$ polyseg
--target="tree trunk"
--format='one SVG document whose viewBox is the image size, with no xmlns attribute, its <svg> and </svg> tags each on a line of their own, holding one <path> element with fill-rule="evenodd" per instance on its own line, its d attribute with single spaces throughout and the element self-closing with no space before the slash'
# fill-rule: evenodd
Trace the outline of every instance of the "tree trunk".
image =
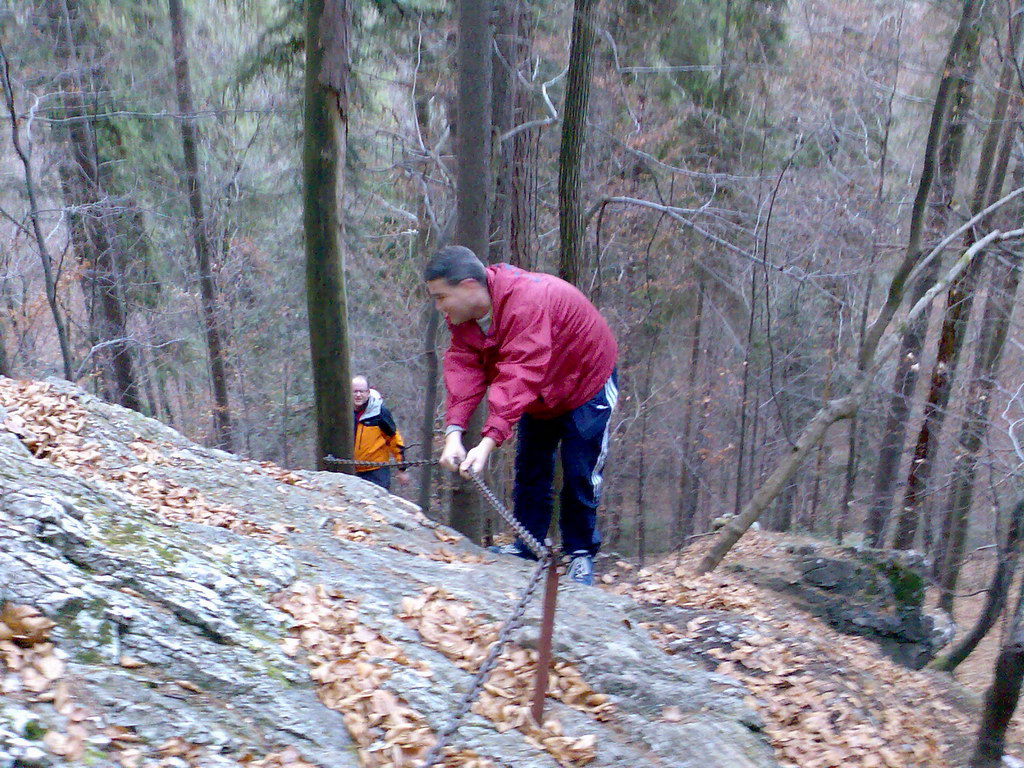
<svg viewBox="0 0 1024 768">
<path fill-rule="evenodd" d="M 537 162 L 540 131 L 540 127 L 517 132 L 511 139 L 511 178 L 509 226 L 509 251 L 508 256 L 510 263 L 528 270 L 535 270 L 536 203 L 538 176 Z M 518 60 L 528 72 L 533 48 L 532 35 L 532 9 L 520 3 L 517 7 L 517 42 Z M 515 92 L 514 124 L 525 123 L 532 115 L 532 94 L 520 87 Z"/>
<path fill-rule="evenodd" d="M 725 97 L 730 66 L 731 51 L 730 44 L 730 35 L 732 20 L 732 6 L 733 0 L 726 0 L 724 21 L 722 31 L 722 36 L 719 79 L 718 80 L 716 105 L 721 112 L 725 111 L 727 106 Z"/>
<path fill-rule="evenodd" d="M 967 125 L 966 121 L 972 98 L 974 75 L 977 66 L 979 46 L 979 33 L 975 27 L 965 43 L 959 64 L 961 68 L 941 150 L 935 202 L 930 226 L 937 238 L 943 235 L 948 227 Z M 943 400 L 930 397 L 925 409 L 924 422 L 919 432 L 910 466 L 903 503 L 900 508 L 894 543 L 895 549 L 908 549 L 912 547 L 921 516 L 921 500 L 926 491 L 935 457 L 937 442 L 948 399 L 948 386 Z M 945 324 L 938 356 L 932 372 L 932 384 L 945 376 L 948 359 L 944 359 L 943 352 L 946 335 Z M 963 281 L 970 282 L 984 262 L 978 258 L 964 274 Z M 984 184 L 980 196 L 976 196 L 971 213 L 977 213 L 984 205 Z M 968 300 L 965 306 L 964 322 L 958 326 L 965 329 L 971 306 Z M 978 175 L 988 174 L 988 165 L 979 168 Z M 956 308 L 946 304 L 947 319 L 951 310 L 957 312 Z M 964 247 L 969 247 L 973 240 L 967 240 Z M 954 286 L 948 299 L 953 297 Z"/>
<path fill-rule="evenodd" d="M 749 314 L 746 343 L 744 353 L 741 393 L 739 404 L 740 411 L 738 445 L 735 479 L 735 490 L 733 514 L 738 515 L 741 511 L 743 501 L 744 479 L 744 465 L 746 445 L 747 417 L 749 402 L 749 388 L 752 350 L 756 311 L 756 285 L 757 271 L 753 267 L 751 273 Z"/>
<path fill-rule="evenodd" d="M 343 224 L 339 209 L 343 187 L 347 138 L 351 19 L 348 0 L 305 0 L 306 56 L 303 155 L 303 215 L 310 342 L 317 427 L 317 469 L 339 471 L 340 467 L 325 460 L 327 456 L 352 459 L 353 425 L 344 266 Z"/>
<path fill-rule="evenodd" d="M 996 567 L 986 597 L 986 602 L 971 631 L 947 654 L 935 660 L 928 666 L 943 671 L 951 672 L 969 656 L 992 627 L 1005 607 L 1010 591 L 1020 554 L 1021 537 L 1024 532 L 1024 500 L 1019 500 L 1011 513 L 1003 541 L 999 547 Z"/>
<path fill-rule="evenodd" d="M 23 166 L 32 230 L 39 253 L 44 276 L 44 284 L 47 300 L 54 323 L 60 348 L 65 379 L 73 380 L 73 363 L 68 332 L 58 303 L 56 282 L 53 274 L 52 261 L 41 226 L 34 175 L 29 154 L 22 145 L 18 118 L 13 90 L 11 85 L 9 63 L 6 53 L 0 40 L 0 61 L 3 90 L 11 126 L 12 143 Z"/>
<path fill-rule="evenodd" d="M 960 256 L 943 279 L 930 288 L 891 334 L 881 338 L 876 350 L 854 379 L 849 395 L 833 400 L 820 409 L 802 431 L 789 453 L 785 455 L 753 495 L 740 514 L 729 521 L 719 538 L 702 560 L 698 567 L 700 573 L 709 572 L 717 566 L 731 548 L 782 490 L 813 448 L 822 440 L 829 426 L 839 420 L 854 415 L 866 396 L 871 382 L 882 364 L 894 351 L 907 327 L 941 291 L 960 276 L 980 251 L 993 242 L 1020 238 L 1024 233 L 1024 228 L 1005 232 L 996 230 L 988 234 Z M 1018 191 L 1002 199 L 1003 205 L 1023 193 Z M 890 296 L 894 287 L 890 284 Z"/>
<path fill-rule="evenodd" d="M 882 337 L 905 296 L 906 281 L 921 257 L 923 227 L 927 202 L 934 177 L 936 156 L 952 90 L 958 80 L 956 64 L 974 26 L 980 3 L 976 0 L 964 0 L 960 19 L 946 56 L 932 112 L 918 187 L 911 213 L 908 241 L 903 260 L 898 266 L 891 279 L 885 303 L 867 333 L 860 354 L 860 368 L 865 367 L 874 356 Z"/>
<path fill-rule="evenodd" d="M 232 447 L 232 420 L 227 383 L 227 375 L 216 286 L 212 271 L 212 249 L 203 201 L 198 168 L 198 132 L 195 122 L 187 41 L 181 0 L 167 0 L 171 27 L 175 77 L 186 184 L 192 219 L 192 236 L 197 262 L 214 405 L 213 420 L 216 447 L 230 451 Z"/>
<path fill-rule="evenodd" d="M 880 145 L 877 186 L 872 209 L 872 239 L 865 293 L 858 333 L 858 360 L 861 356 L 866 341 L 868 316 L 875 282 L 874 267 L 881 249 L 877 236 L 883 221 L 883 208 L 886 198 L 885 186 L 887 172 L 894 103 L 901 69 L 901 51 L 904 11 L 901 5 L 896 36 L 897 46 L 891 87 L 886 107 L 884 129 Z M 893 498 L 895 478 L 902 452 L 903 434 L 896 438 L 891 421 L 883 432 L 883 437 L 893 435 L 887 444 L 883 443 L 879 454 L 880 458 L 875 476 L 874 494 L 870 499 L 864 527 L 865 539 L 870 546 L 877 547 L 881 545 Z M 850 421 L 849 427 L 846 483 L 837 540 L 841 545 L 849 518 L 859 461 L 859 416 L 855 415 Z M 897 371 L 897 379 L 902 393 L 904 380 Z M 905 355 L 901 353 L 896 367 L 902 366 Z M 878 475 L 884 471 L 890 476 L 883 481 Z M 926 289 L 926 281 L 920 281 L 921 291 Z M 896 403 L 907 402 L 901 396 Z"/>
<path fill-rule="evenodd" d="M 424 353 L 426 361 L 426 386 L 424 396 L 424 406 L 421 423 L 420 434 L 422 449 L 422 457 L 426 459 L 431 458 L 434 434 L 435 410 L 438 392 L 439 362 L 436 346 L 436 340 L 440 315 L 431 303 L 426 310 L 426 319 L 424 337 Z M 422 512 L 430 517 L 432 486 L 432 465 L 423 466 L 418 495 L 418 502 Z"/>
<path fill-rule="evenodd" d="M 955 592 L 967 536 L 978 458 L 988 427 L 988 415 L 1008 332 L 1021 273 L 1022 249 L 1018 242 L 1016 251 L 994 265 L 996 273 L 1003 278 L 989 295 L 984 310 L 981 330 L 965 403 L 965 411 L 955 450 L 954 476 L 947 509 L 947 544 L 940 573 L 940 606 L 951 612 L 955 599 Z M 1016 119 L 1007 123 L 1009 138 L 1017 133 Z M 1024 215 L 1024 206 L 1018 204 L 1014 209 L 1016 222 Z M 1018 183 L 1024 182 L 1024 169 L 1018 164 L 1016 174 Z M 1012 146 L 1012 140 L 1004 143 Z M 998 188 L 1003 186 L 1000 178 Z"/>
<path fill-rule="evenodd" d="M 954 480 L 943 525 L 943 540 L 947 542 L 937 569 L 944 592 L 941 598 L 951 611 L 973 496 L 973 488 L 978 454 L 986 430 L 991 391 L 998 369 L 1019 277 L 1020 257 L 1018 253 L 1004 261 L 996 260 L 993 265 L 992 285 L 1003 282 L 989 297 L 984 310 L 977 348 L 965 403 L 965 412 L 957 445 Z M 1004 184 L 1010 155 L 1018 129 L 1020 102 L 1015 98 L 1010 106 L 1010 91 L 1014 86 L 1017 61 L 1007 56 L 1000 75 L 992 116 L 981 149 L 972 205 L 973 214 L 997 197 Z M 1018 52 L 1024 25 L 1015 22 L 1010 28 L 1011 50 Z M 945 373 L 951 378 L 959 361 L 960 349 L 954 349 L 950 363 L 954 369 Z M 946 322 L 957 322 L 949 308 L 943 327 L 943 339 L 949 331 Z M 965 236 L 965 243 L 974 242 L 975 232 L 972 228 Z M 965 325 L 970 313 L 968 305 L 959 324 Z M 1022 208 L 1019 202 L 1013 209 L 1019 220 Z M 945 384 L 947 400 L 950 383 L 947 379 Z M 965 288 L 974 293 L 970 285 Z"/>
<path fill-rule="evenodd" d="M 469 248 L 484 261 L 489 260 L 489 219 L 492 191 L 491 187 L 492 39 L 490 24 L 491 0 L 458 0 L 458 43 L 457 47 L 458 105 L 456 120 L 457 202 L 455 242 Z M 453 489 L 449 524 L 473 541 L 479 543 L 482 539 L 482 511 L 478 493 L 468 481 L 457 478 Z M 483 419 L 483 405 L 471 417 L 463 439 L 474 444 L 479 440 Z"/>
<path fill-rule="evenodd" d="M 969 768 L 1000 768 L 1005 747 L 1006 732 L 1018 702 L 1024 678 L 1024 617 L 1021 610 L 1021 601 L 1019 598 L 1011 631 L 997 658 L 992 682 L 985 697 L 975 750 L 969 764 Z"/>
<path fill-rule="evenodd" d="M 514 137 L 504 141 L 496 140 L 514 127 L 520 116 L 523 89 L 520 80 L 523 65 L 529 66 L 530 29 L 527 23 L 529 14 L 522 0 L 497 0 L 494 14 L 496 21 L 492 67 L 492 124 L 495 140 L 493 144 L 495 170 L 493 204 L 490 219 L 491 231 L 489 261 L 495 263 L 521 260 L 518 255 L 513 259 L 512 243 L 513 211 L 523 204 L 515 199 L 522 188 L 515 184 L 516 163 L 520 160 L 515 153 L 519 146 Z"/>
<path fill-rule="evenodd" d="M 420 426 L 421 459 L 431 459 L 433 454 L 434 434 L 440 365 L 437 350 L 437 334 L 441 318 L 431 301 L 426 301 L 424 313 L 424 331 L 423 346 L 425 365 L 423 390 L 424 395 Z M 423 264 L 428 260 L 431 241 L 438 243 L 443 236 L 433 214 L 427 186 L 424 182 L 418 204 L 416 253 Z M 419 477 L 418 503 L 424 515 L 431 516 L 433 488 L 433 465 L 427 464 L 422 467 Z M 420 136 L 429 137 L 429 96 L 419 91 L 415 96 L 415 114 Z"/>
<path fill-rule="evenodd" d="M 586 254 L 584 213 L 581 198 L 582 163 L 589 103 L 595 24 L 594 16 L 598 0 L 575 0 L 562 126 L 558 181 L 560 240 L 559 265 L 558 273 L 561 278 L 578 287 L 585 271 Z"/>
<path fill-rule="evenodd" d="M 647 553 L 646 503 L 645 496 L 647 473 L 647 441 L 649 412 L 652 389 L 653 361 L 657 339 L 656 333 L 651 333 L 642 388 L 640 392 L 640 433 L 636 449 L 638 462 L 637 475 L 636 514 L 636 532 L 637 555 L 639 567 L 644 567 Z"/>
<path fill-rule="evenodd" d="M 706 407 L 698 399 L 697 374 L 701 344 L 705 287 L 701 277 L 696 290 L 697 302 L 692 321 L 690 358 L 687 376 L 685 403 L 681 433 L 682 439 L 679 489 L 674 526 L 675 549 L 679 550 L 686 546 L 694 531 L 694 523 L 699 495 L 699 451 L 695 449 L 697 441 L 693 435 L 694 416 L 696 409 Z"/>
<path fill-rule="evenodd" d="M 913 396 L 917 383 L 922 350 L 930 316 L 930 308 L 910 327 L 904 337 L 898 359 L 875 468 L 873 489 L 867 520 L 867 541 L 871 547 L 884 546 L 885 529 L 889 519 L 895 491 L 896 479 L 900 469 Z M 916 303 L 937 277 L 941 261 L 936 258 L 914 286 L 911 300 Z"/>
<path fill-rule="evenodd" d="M 113 373 L 113 401 L 141 412 L 141 401 L 133 365 L 131 345 L 127 336 L 126 312 L 122 294 L 121 269 L 116 253 L 117 244 L 112 225 L 115 214 L 101 179 L 98 158 L 99 154 L 94 124 L 85 103 L 85 90 L 81 77 L 81 64 L 78 59 L 77 34 L 80 28 L 77 0 L 51 0 L 50 15 L 55 27 L 58 53 L 70 76 L 62 79 L 60 85 L 62 104 L 66 117 L 75 118 L 68 123 L 67 134 L 71 159 L 69 173 L 76 205 L 92 209 L 84 218 L 84 227 L 90 253 L 79 255 L 88 265 L 83 274 L 97 291 L 100 307 L 98 339 L 108 355 Z"/>
</svg>

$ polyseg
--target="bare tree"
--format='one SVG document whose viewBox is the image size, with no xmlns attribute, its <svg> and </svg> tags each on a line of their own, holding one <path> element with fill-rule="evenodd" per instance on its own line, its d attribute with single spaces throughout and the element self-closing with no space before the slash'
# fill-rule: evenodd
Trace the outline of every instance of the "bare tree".
<svg viewBox="0 0 1024 768">
<path fill-rule="evenodd" d="M 590 94 L 595 21 L 594 17 L 598 0 L 575 0 L 565 98 L 559 159 L 559 220 L 560 228 L 559 277 L 578 286 L 584 270 L 585 254 L 585 225 L 581 194 L 581 172 Z"/>
<path fill-rule="evenodd" d="M 968 768 L 1000 768 L 1005 748 L 1006 732 L 1018 703 L 1024 678 L 1024 585 L 1021 586 L 1022 592 L 1018 597 L 1011 627 L 998 655 L 991 684 L 985 696 L 975 749 Z"/>
<path fill-rule="evenodd" d="M 966 540 L 973 496 L 978 457 L 988 426 L 988 415 L 1009 328 L 1014 302 L 1020 279 L 1022 254 L 1018 245 L 1016 252 L 1007 253 L 994 265 L 995 289 L 989 292 L 982 317 L 977 350 L 969 380 L 964 414 L 956 444 L 953 483 L 949 494 L 943 529 L 945 545 L 940 573 L 940 607 L 952 612 Z M 1018 132 L 1016 115 L 1005 124 L 1003 149 L 1008 153 Z M 1020 221 L 1024 212 L 1024 205 L 1013 205 L 1008 221 Z M 1019 184 L 1024 183 L 1024 170 L 1018 162 L 1015 181 Z M 1000 177 L 992 180 L 992 190 L 1001 189 L 1004 180 Z M 1001 162 L 995 162 L 995 173 L 1006 166 Z"/>
<path fill-rule="evenodd" d="M 701 561 L 698 568 L 701 573 L 713 571 L 732 547 L 782 490 L 810 453 L 824 437 L 831 424 L 853 415 L 862 404 L 879 369 L 900 343 L 908 323 L 913 322 L 936 296 L 958 278 L 980 252 L 992 243 L 1016 240 L 1024 236 L 1024 228 L 1006 231 L 993 230 L 961 254 L 944 277 L 932 286 L 890 333 L 876 336 L 878 341 L 870 357 L 862 360 L 862 367 L 851 384 L 847 395 L 828 401 L 810 420 L 793 443 L 789 452 L 785 454 L 746 504 L 740 514 L 729 521 L 715 543 Z M 942 241 L 925 259 L 935 258 L 950 242 L 990 213 L 1024 194 L 1023 186 L 984 210 Z M 889 285 L 889 301 L 895 300 L 898 307 L 901 292 L 894 290 L 894 283 L 901 278 L 897 274 Z"/>
<path fill-rule="evenodd" d="M 950 103 L 963 79 L 961 63 L 974 35 L 979 6 L 974 0 L 965 0 L 962 6 L 959 23 L 948 48 L 931 115 L 922 168 L 911 214 L 908 239 L 903 259 L 890 289 L 902 296 L 906 288 L 905 281 L 920 256 L 924 235 L 928 203 L 938 168 L 940 146 L 947 133 L 945 129 Z M 891 506 L 904 443 L 909 406 L 915 386 L 927 319 L 927 313 L 908 329 L 900 352 L 887 411 L 887 419 L 876 465 L 874 486 L 867 522 L 867 539 L 873 546 L 880 546 Z M 864 337 L 860 355 L 861 364 L 877 343 L 877 338 L 895 311 L 894 296 L 890 293 L 880 315 Z M 920 277 L 913 287 L 912 302 L 917 302 L 937 276 L 937 263 Z"/>
<path fill-rule="evenodd" d="M 457 57 L 458 79 L 458 105 L 456 121 L 457 207 L 454 242 L 469 248 L 483 260 L 488 260 L 490 255 L 489 232 L 489 217 L 492 193 L 491 174 L 492 57 L 491 4 L 490 0 L 459 0 Z M 458 478 L 452 494 L 450 525 L 474 541 L 480 542 L 482 536 L 481 507 L 478 495 L 468 481 Z M 468 425 L 466 435 L 472 440 L 478 439 L 483 419 L 482 406 L 477 408 Z"/>
<path fill-rule="evenodd" d="M 1024 529 L 1024 499 L 1014 506 L 998 547 L 996 566 L 989 586 L 987 590 L 985 603 L 973 627 L 954 647 L 941 657 L 934 660 L 929 666 L 938 670 L 952 672 L 971 654 L 980 642 L 994 625 L 1006 606 L 1020 556 L 1020 551 Z"/>
<path fill-rule="evenodd" d="M 171 27 L 177 100 L 181 118 L 179 122 L 184 158 L 185 180 L 192 218 L 191 231 L 198 268 L 214 406 L 213 415 L 216 447 L 226 450 L 232 449 L 232 419 L 227 384 L 227 377 L 216 285 L 212 271 L 212 251 L 198 168 L 198 130 L 195 123 L 188 48 L 181 0 L 167 0 Z"/>
<path fill-rule="evenodd" d="M 75 208 L 85 212 L 81 217 L 83 239 L 78 257 L 85 266 L 84 280 L 99 302 L 98 325 L 98 344 L 93 347 L 94 352 L 102 351 L 108 356 L 113 373 L 111 396 L 115 402 L 135 410 L 142 410 L 132 353 L 133 343 L 128 334 L 126 301 L 123 288 L 124 254 L 119 252 L 120 245 L 113 222 L 118 214 L 109 197 L 100 168 L 100 153 L 93 119 L 86 105 L 86 88 L 82 76 L 83 63 L 79 59 L 78 48 L 81 31 L 80 9 L 77 0 L 50 0 L 48 9 L 59 58 L 66 71 L 59 81 L 62 104 L 67 121 L 64 133 L 68 149 L 68 161 L 64 170 Z"/>
<path fill-rule="evenodd" d="M 343 224 L 338 205 L 344 188 L 349 96 L 351 36 L 351 9 L 348 0 L 305 0 L 306 52 L 303 172 L 307 298 L 317 431 L 316 463 L 319 469 L 339 470 L 325 457 L 352 458 L 354 437 L 344 264 Z"/>
<path fill-rule="evenodd" d="M 52 260 L 41 226 L 35 179 L 30 156 L 30 151 L 23 146 L 19 126 L 20 122 L 15 103 L 15 98 L 11 81 L 9 62 L 1 40 L 0 43 L 0 75 L 11 128 L 12 144 L 23 166 L 27 197 L 29 204 L 29 217 L 32 223 L 32 231 L 38 249 L 44 276 L 44 286 L 47 300 L 56 331 L 61 352 L 65 379 L 73 379 L 73 362 L 68 333 L 58 300 L 56 283 L 53 271 Z"/>
</svg>

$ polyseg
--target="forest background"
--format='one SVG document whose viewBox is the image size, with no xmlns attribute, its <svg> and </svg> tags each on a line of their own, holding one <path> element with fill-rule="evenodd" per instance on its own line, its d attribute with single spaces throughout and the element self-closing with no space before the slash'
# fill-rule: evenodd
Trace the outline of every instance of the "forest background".
<svg viewBox="0 0 1024 768">
<path fill-rule="evenodd" d="M 490 222 L 487 259 L 567 275 L 598 305 L 620 340 L 620 391 L 602 515 L 607 547 L 642 561 L 707 533 L 716 519 L 741 514 L 775 530 L 924 550 L 952 604 L 960 565 L 976 546 L 1016 547 L 1011 514 L 1020 493 L 1021 331 L 1015 308 L 1021 242 L 984 235 L 1020 227 L 1022 186 L 1020 8 L 1016 0 L 917 2 L 905 0 L 580 0 L 570 2 L 496 0 L 486 47 L 492 52 L 491 184 L 478 201 Z M 21 378 L 70 377 L 101 396 L 155 416 L 197 440 L 293 468 L 317 466 L 317 418 L 307 305 L 303 221 L 304 5 L 296 0 L 1 0 L 5 141 L 0 147 L 0 372 Z M 425 456 L 443 426 L 434 351 L 445 346 L 421 284 L 421 266 L 456 214 L 457 18 L 452 3 L 435 0 L 349 0 L 350 21 L 341 228 L 351 373 L 365 373 L 395 413 L 413 458 Z M 576 178 L 577 232 L 566 221 L 567 126 L 576 95 L 568 71 L 570 42 L 589 30 L 589 99 Z M 965 253 L 981 255 L 909 323 L 905 311 Z M 428 478 L 424 496 L 442 519 L 449 503 L 448 478 Z M 505 449 L 493 473 L 506 496 L 512 451 Z M 889 357 L 872 357 L 881 340 L 893 339 Z M 842 398 L 866 381 L 856 405 Z M 797 453 L 800 467 L 774 473 Z M 990 216 L 974 214 L 1009 195 Z"/>
</svg>

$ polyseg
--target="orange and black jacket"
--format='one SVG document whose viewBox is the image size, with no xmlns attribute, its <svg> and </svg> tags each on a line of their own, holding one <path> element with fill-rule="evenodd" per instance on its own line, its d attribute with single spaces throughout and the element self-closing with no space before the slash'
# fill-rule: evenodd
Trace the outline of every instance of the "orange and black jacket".
<svg viewBox="0 0 1024 768">
<path fill-rule="evenodd" d="M 404 460 L 404 442 L 390 411 L 384 406 L 381 395 L 372 389 L 369 398 L 363 411 L 355 413 L 354 424 L 354 457 L 356 461 L 379 462 L 387 462 L 392 459 L 397 462 Z M 372 471 L 378 467 L 356 465 L 356 472 Z"/>
</svg>

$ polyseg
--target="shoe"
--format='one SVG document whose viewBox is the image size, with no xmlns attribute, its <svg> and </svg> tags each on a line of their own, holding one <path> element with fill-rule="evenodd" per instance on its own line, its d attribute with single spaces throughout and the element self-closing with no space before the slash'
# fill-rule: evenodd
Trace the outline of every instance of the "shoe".
<svg viewBox="0 0 1024 768">
<path fill-rule="evenodd" d="M 569 568 L 568 566 L 567 575 L 569 579 L 575 582 L 589 586 L 592 586 L 594 582 L 594 576 L 593 559 L 587 550 L 580 550 L 572 553 Z"/>
<path fill-rule="evenodd" d="M 517 539 L 509 544 L 492 546 L 488 547 L 488 551 L 495 554 L 504 555 L 515 556 L 523 559 L 535 561 L 538 559 L 528 547 Z"/>
</svg>

